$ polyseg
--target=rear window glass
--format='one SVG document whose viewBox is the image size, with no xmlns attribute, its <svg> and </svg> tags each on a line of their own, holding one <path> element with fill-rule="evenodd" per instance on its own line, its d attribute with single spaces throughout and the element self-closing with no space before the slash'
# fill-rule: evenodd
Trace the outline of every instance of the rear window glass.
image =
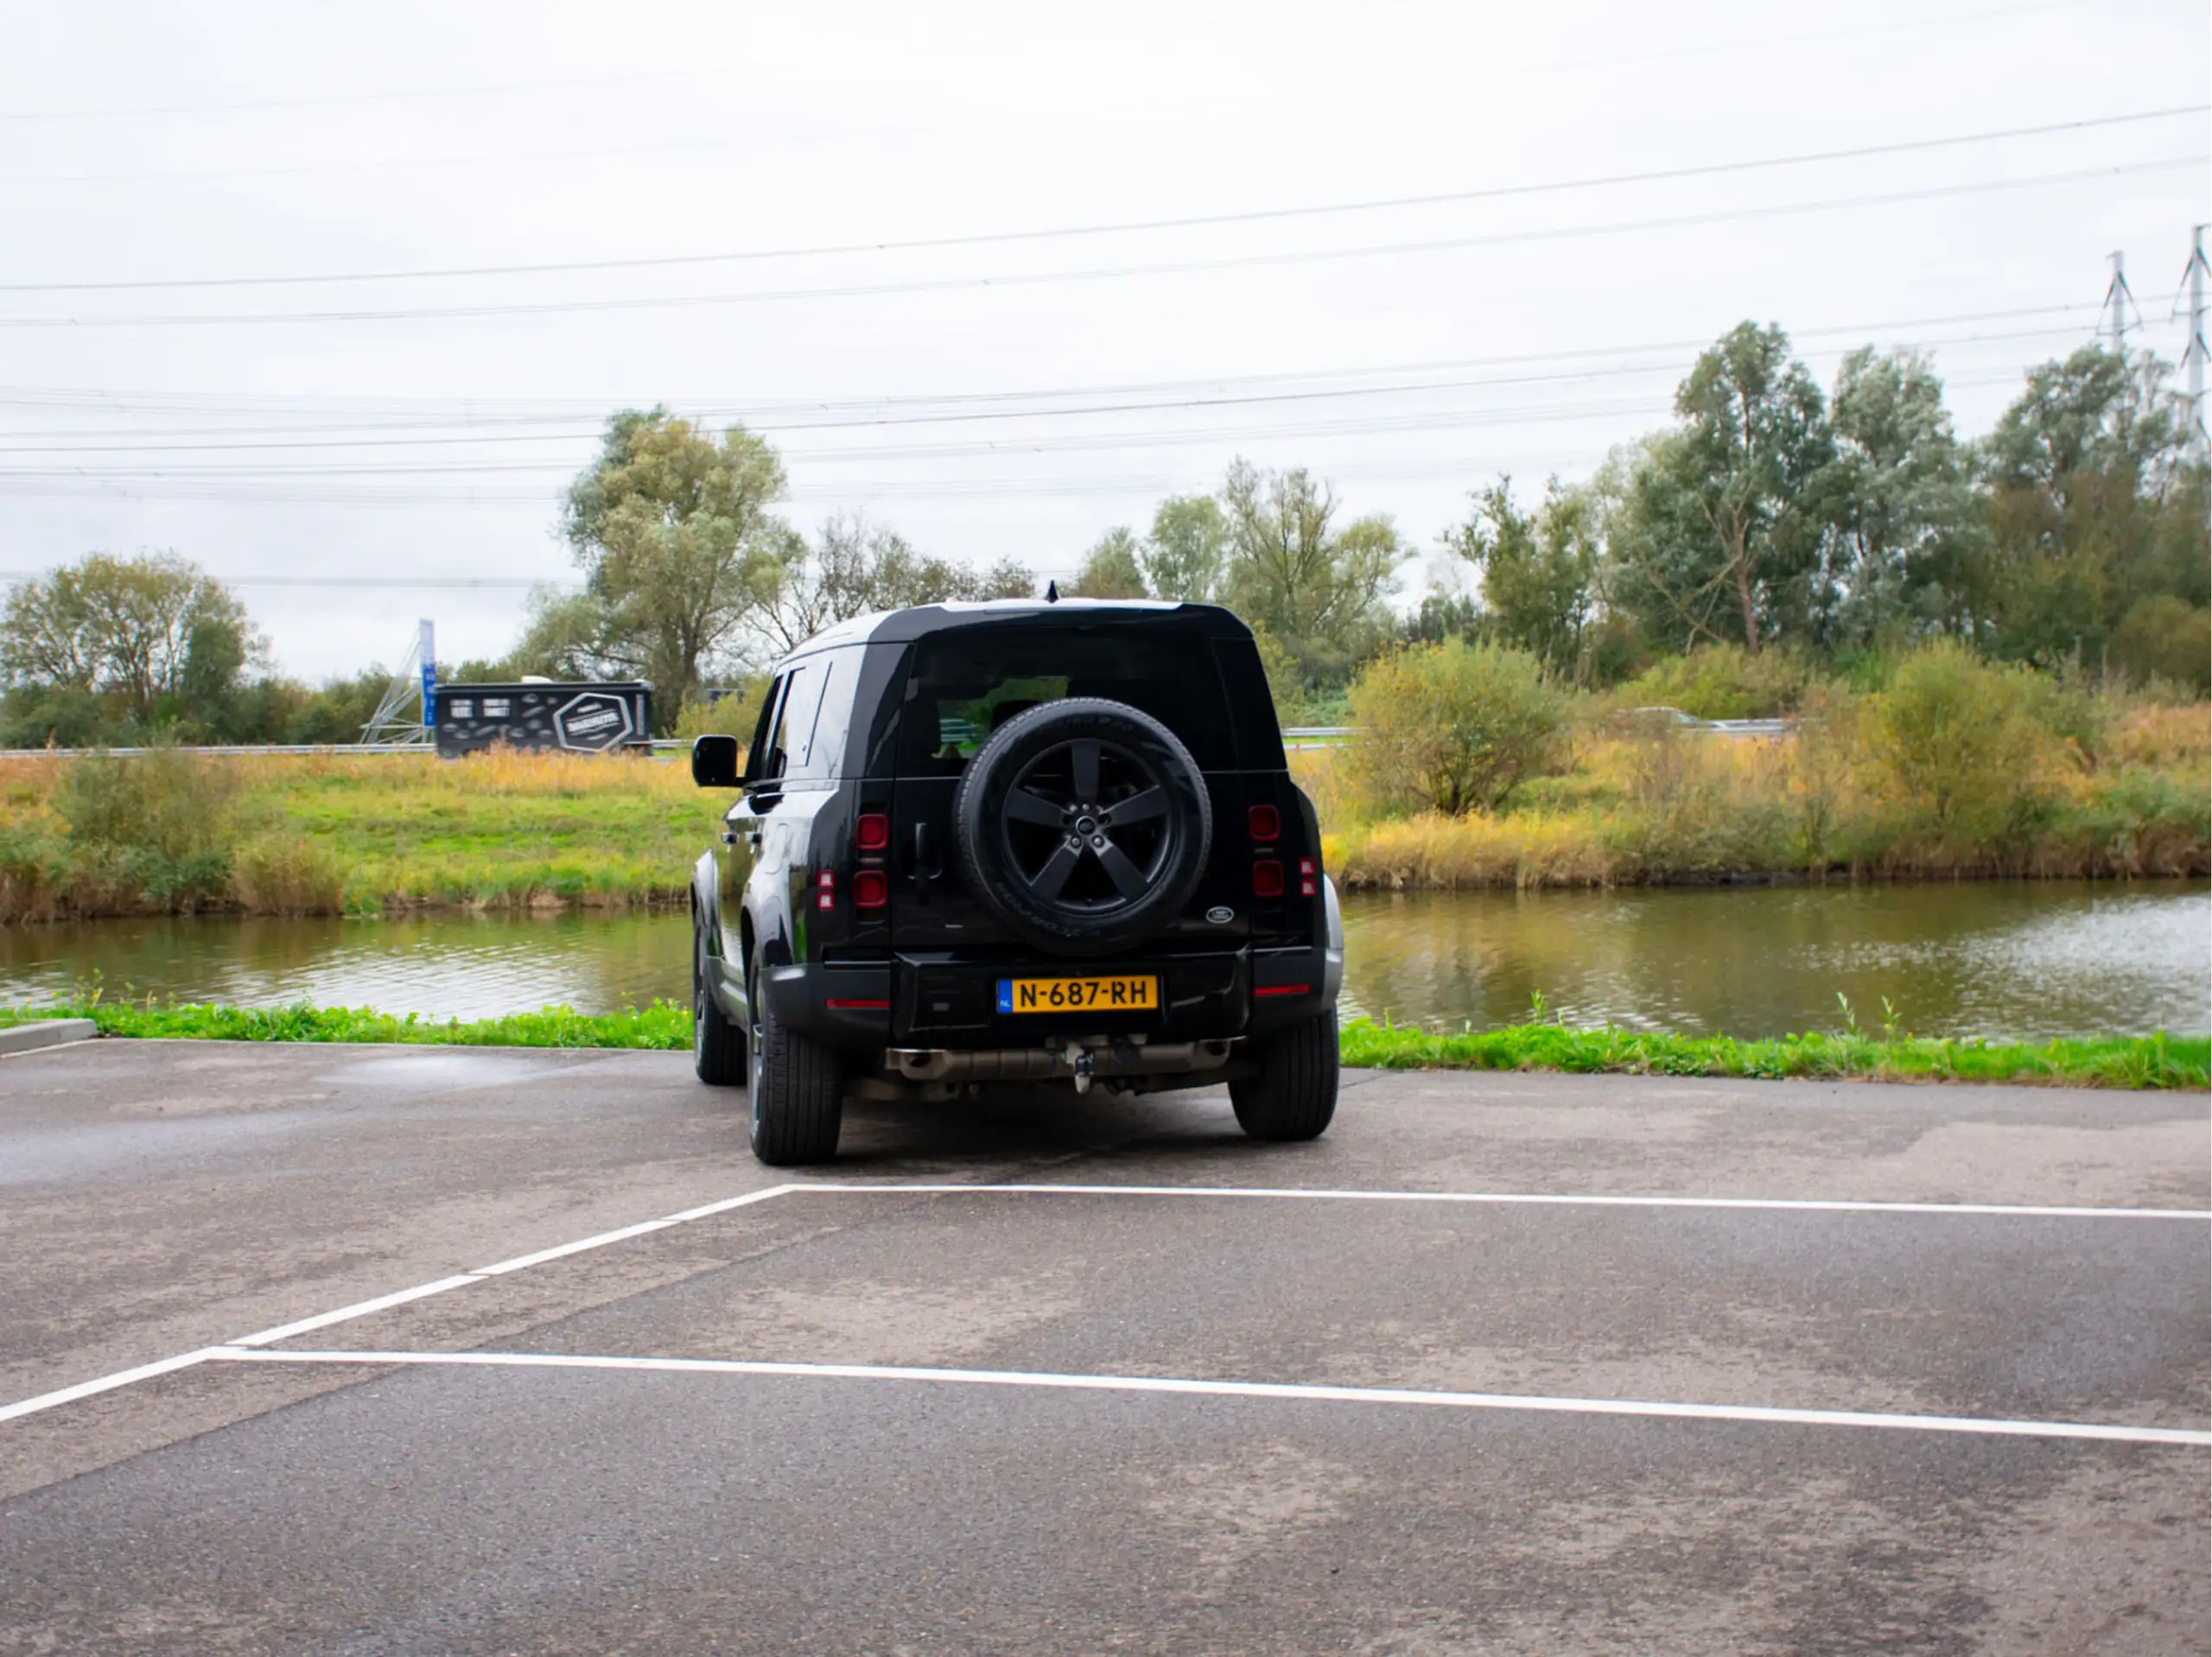
<svg viewBox="0 0 2212 1657">
<path fill-rule="evenodd" d="M 1103 697 L 1128 703 L 1159 719 L 1181 740 L 1204 770 L 1232 769 L 1236 763 L 1235 731 L 1214 657 L 1203 638 L 1160 631 L 1137 632 L 1121 627 L 1040 629 L 1033 625 L 1016 630 L 966 629 L 925 638 L 916 646 L 901 724 L 899 770 L 906 775 L 956 775 L 999 727 L 1034 706 L 1070 697 Z"/>
</svg>

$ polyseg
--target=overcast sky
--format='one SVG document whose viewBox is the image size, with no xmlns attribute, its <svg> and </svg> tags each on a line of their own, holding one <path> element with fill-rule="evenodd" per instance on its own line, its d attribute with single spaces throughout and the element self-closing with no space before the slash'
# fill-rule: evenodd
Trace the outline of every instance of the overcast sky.
<svg viewBox="0 0 2212 1657">
<path fill-rule="evenodd" d="M 1855 344 L 1928 347 L 1965 433 L 1985 430 L 2030 365 L 2093 337 L 2110 251 L 2124 249 L 2148 345 L 2177 356 L 2183 327 L 2168 318 L 2194 223 L 2212 218 L 2212 13 L 2201 0 L 1490 5 L 1401 0 L 1338 7 L 1219 0 L 1105 7 L 501 3 L 3 3 L 0 41 L 0 571 L 38 570 L 95 549 L 171 548 L 238 584 L 285 670 L 314 679 L 404 654 L 416 616 L 434 616 L 447 660 L 507 647 L 530 581 L 572 579 L 556 504 L 612 409 L 650 403 L 765 430 L 787 458 L 793 522 L 861 508 L 938 555 L 1066 573 L 1105 527 L 1144 522 L 1161 493 L 1211 487 L 1231 457 L 1316 468 L 1353 513 L 1388 511 L 1424 546 L 1501 470 L 1532 496 L 1657 423 L 1697 346 L 1745 317 L 1783 324 L 1824 382 Z M 269 577 L 499 581 L 487 588 L 274 585 Z"/>
</svg>

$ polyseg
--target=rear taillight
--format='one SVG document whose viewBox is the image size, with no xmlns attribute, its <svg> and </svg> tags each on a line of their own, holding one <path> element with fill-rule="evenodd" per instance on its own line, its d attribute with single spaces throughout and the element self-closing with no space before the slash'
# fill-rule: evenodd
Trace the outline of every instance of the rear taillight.
<svg viewBox="0 0 2212 1657">
<path fill-rule="evenodd" d="M 851 888 L 854 905 L 857 910 L 870 911 L 884 908 L 888 899 L 888 882 L 887 874 L 879 869 L 863 869 L 854 875 Z"/>
<path fill-rule="evenodd" d="M 1298 866 L 1300 895 L 1310 897 L 1317 895 L 1317 867 L 1314 860 L 1311 858 L 1300 858 Z"/>
<path fill-rule="evenodd" d="M 860 815 L 855 822 L 855 843 L 857 849 L 863 853 L 881 853 L 889 847 L 891 834 L 891 825 L 888 815 L 871 812 Z"/>
<path fill-rule="evenodd" d="M 1280 898 L 1284 892 L 1284 869 L 1281 862 L 1272 860 L 1264 860 L 1255 862 L 1252 870 L 1252 889 L 1255 897 L 1265 898 Z"/>
<path fill-rule="evenodd" d="M 1271 804 L 1252 804 L 1248 809 L 1248 827 L 1251 840 L 1257 844 L 1273 844 L 1280 836 L 1280 815 L 1276 807 Z"/>
<path fill-rule="evenodd" d="M 835 873 L 825 869 L 817 873 L 815 882 L 815 907 L 819 911 L 830 911 L 835 908 Z"/>
</svg>

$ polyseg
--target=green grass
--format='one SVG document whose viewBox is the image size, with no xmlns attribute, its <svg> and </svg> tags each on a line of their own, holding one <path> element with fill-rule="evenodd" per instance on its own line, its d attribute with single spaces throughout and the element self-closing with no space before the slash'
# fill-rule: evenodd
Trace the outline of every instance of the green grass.
<svg viewBox="0 0 2212 1657">
<path fill-rule="evenodd" d="M 2212 1039 L 2164 1035 L 2016 1044 L 1815 1032 L 1759 1040 L 1634 1032 L 1613 1027 L 1578 1031 L 1547 1022 L 1446 1035 L 1354 1019 L 1341 1032 L 1342 1059 L 1352 1067 L 2050 1084 L 2128 1089 L 2206 1089 L 2212 1084 Z M 207 1005 L 136 1006 L 99 1003 L 0 1010 L 0 1023 L 48 1017 L 90 1017 L 105 1036 L 301 1042 L 396 1043 L 478 1046 L 686 1050 L 691 1042 L 689 1008 L 658 1000 L 642 1011 L 586 1015 L 562 1006 L 475 1021 L 440 1021 L 347 1008 L 238 1008 Z"/>
<path fill-rule="evenodd" d="M 2212 1084 L 2212 1039 L 2166 1036 L 2071 1039 L 2018 1044 L 1817 1032 L 1756 1040 L 1631 1032 L 1614 1027 L 1580 1030 L 1541 1023 L 1451 1035 L 1386 1026 L 1360 1018 L 1345 1025 L 1340 1039 L 1343 1061 L 1351 1067 L 1554 1071 L 1718 1076 L 2040 1083 L 2137 1089 L 2205 1089 Z"/>
<path fill-rule="evenodd" d="M 436 1021 L 415 1015 L 391 1015 L 366 1008 L 315 1007 L 243 1008 L 198 1004 L 151 1006 L 101 1003 L 0 1011 L 0 1025 L 35 1018 L 89 1018 L 105 1036 L 283 1042 L 398 1044 L 555 1048 L 616 1048 L 688 1051 L 691 1039 L 690 1008 L 658 1000 L 646 1008 L 610 1014 L 587 1014 L 558 1006 L 486 1019 Z"/>
<path fill-rule="evenodd" d="M 527 909 L 681 905 L 692 866 L 708 844 L 729 796 L 696 789 L 682 765 L 596 756 L 493 753 L 448 765 L 424 756 L 268 755 L 211 759 L 177 754 L 126 760 L 0 760 L 0 923 L 216 910 L 270 915 L 390 913 L 434 908 Z"/>
</svg>

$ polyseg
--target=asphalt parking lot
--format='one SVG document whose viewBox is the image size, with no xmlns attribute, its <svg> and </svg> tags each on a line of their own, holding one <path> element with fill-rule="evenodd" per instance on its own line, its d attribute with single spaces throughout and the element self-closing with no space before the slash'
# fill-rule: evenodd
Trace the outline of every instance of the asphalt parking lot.
<svg viewBox="0 0 2212 1657">
<path fill-rule="evenodd" d="M 2202 1095 L 1353 1073 L 1329 1137 L 1288 1148 L 1244 1142 L 1218 1094 L 899 1110 L 855 1106 L 839 1165 L 791 1180 L 745 1153 L 741 1095 L 698 1089 L 682 1056 L 102 1043 L 0 1061 L 0 1652 L 1805 1652 L 2183 1653 L 2207 1649 L 2209 1142 Z"/>
</svg>

